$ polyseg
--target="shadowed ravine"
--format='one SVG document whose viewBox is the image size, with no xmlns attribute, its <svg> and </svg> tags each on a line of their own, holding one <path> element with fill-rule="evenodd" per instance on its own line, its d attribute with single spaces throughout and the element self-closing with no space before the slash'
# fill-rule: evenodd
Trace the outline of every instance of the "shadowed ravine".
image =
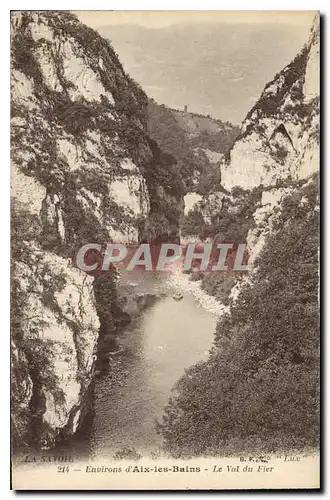
<svg viewBox="0 0 330 500">
<path fill-rule="evenodd" d="M 211 346 L 216 323 L 216 316 L 202 308 L 190 293 L 185 293 L 181 301 L 175 301 L 172 297 L 174 291 L 169 288 L 167 279 L 145 274 L 136 287 L 135 292 L 140 288 L 149 293 L 164 294 L 154 304 L 146 309 L 125 329 L 119 341 L 123 348 L 122 353 L 111 359 L 112 370 L 98 378 L 95 386 L 94 413 L 91 434 L 91 448 L 92 456 L 112 456 L 117 452 L 126 448 L 134 448 L 137 452 L 148 456 L 151 452 L 159 454 L 161 445 L 161 439 L 156 430 L 155 421 L 161 419 L 164 407 L 169 398 L 172 387 L 188 367 L 205 357 Z"/>
</svg>

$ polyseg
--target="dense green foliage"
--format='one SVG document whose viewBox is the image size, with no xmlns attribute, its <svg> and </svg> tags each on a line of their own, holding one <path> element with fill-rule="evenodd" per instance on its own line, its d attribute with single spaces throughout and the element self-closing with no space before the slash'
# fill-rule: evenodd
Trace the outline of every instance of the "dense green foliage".
<svg viewBox="0 0 330 500">
<path fill-rule="evenodd" d="M 202 130 L 197 136 L 191 139 L 192 147 L 198 147 L 212 150 L 219 153 L 226 154 L 227 152 L 232 146 L 239 132 L 239 127 L 230 124 L 222 130 L 216 133 L 210 133 L 206 130 Z"/>
<path fill-rule="evenodd" d="M 220 302 L 225 305 L 228 305 L 230 302 L 229 296 L 232 288 L 236 283 L 236 279 L 234 276 L 218 275 L 212 275 L 208 276 L 203 276 L 202 281 L 201 288 L 205 291 L 210 295 L 215 297 Z"/>
<path fill-rule="evenodd" d="M 283 201 L 282 210 L 261 254 L 256 263 L 258 267 L 250 282 L 245 285 L 237 302 L 231 306 L 230 313 L 222 317 L 217 326 L 215 345 L 209 359 L 190 368 L 177 384 L 175 393 L 167 407 L 161 428 L 167 451 L 175 456 L 220 455 L 247 451 L 251 453 L 300 450 L 317 447 L 319 423 L 319 343 L 318 278 L 319 214 L 316 203 L 318 189 L 316 183 L 310 183 Z"/>
<path fill-rule="evenodd" d="M 201 129 L 199 133 L 190 133 L 188 126 L 182 121 L 178 120 L 176 116 L 179 112 L 171 109 L 163 105 L 159 105 L 150 99 L 148 107 L 148 117 L 147 122 L 148 132 L 152 139 L 154 139 L 162 150 L 172 156 L 175 160 L 175 169 L 187 191 L 196 191 L 202 194 L 208 192 L 214 188 L 215 184 L 219 184 L 219 168 L 211 163 L 202 149 L 208 149 L 225 154 L 234 141 L 238 133 L 238 128 L 228 123 L 224 124 L 220 121 L 205 117 L 199 117 L 198 115 L 188 114 L 194 124 L 194 119 L 200 118 L 216 125 L 216 130 L 222 129 L 216 132 L 205 129 Z"/>
<path fill-rule="evenodd" d="M 252 190 L 244 190 L 238 187 L 234 188 L 231 196 L 218 192 L 205 197 L 192 208 L 182 219 L 182 235 L 186 237 L 196 237 L 202 241 L 207 239 L 238 243 L 245 243 L 248 232 L 255 224 L 253 214 L 261 197 L 262 191 L 264 188 L 261 186 Z M 213 274 L 208 276 L 203 273 L 194 272 L 191 276 L 191 280 L 201 280 L 201 286 L 209 295 L 213 296 L 220 302 L 225 305 L 229 305 L 230 301 L 230 293 L 232 288 L 238 280 L 238 276 L 218 275 Z"/>
<path fill-rule="evenodd" d="M 245 191 L 239 188 L 234 188 L 230 196 L 222 194 L 218 192 L 216 197 L 212 194 L 205 197 L 193 207 L 183 219 L 182 224 L 182 236 L 196 236 L 203 241 L 209 237 L 214 238 L 220 234 L 227 240 L 231 240 L 243 243 L 245 240 L 248 232 L 254 225 L 253 214 L 260 199 L 264 187 L 260 187 Z"/>
</svg>

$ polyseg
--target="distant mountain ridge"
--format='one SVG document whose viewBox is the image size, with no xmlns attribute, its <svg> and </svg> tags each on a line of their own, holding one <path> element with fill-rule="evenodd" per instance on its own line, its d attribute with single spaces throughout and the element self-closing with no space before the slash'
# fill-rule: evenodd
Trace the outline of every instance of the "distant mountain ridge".
<svg viewBox="0 0 330 500">
<path fill-rule="evenodd" d="M 105 37 L 110 39 L 125 68 L 135 80 L 139 82 L 150 97 L 173 108 L 183 109 L 187 103 L 189 110 L 207 115 L 211 112 L 213 116 L 239 124 L 251 107 L 257 100 L 265 84 L 278 71 L 291 61 L 304 43 L 308 35 L 308 27 L 293 24 L 289 30 L 287 25 L 269 23 L 265 25 L 214 23 L 199 24 L 178 24 L 159 29 L 150 29 L 136 25 L 99 26 L 98 31 Z"/>
</svg>

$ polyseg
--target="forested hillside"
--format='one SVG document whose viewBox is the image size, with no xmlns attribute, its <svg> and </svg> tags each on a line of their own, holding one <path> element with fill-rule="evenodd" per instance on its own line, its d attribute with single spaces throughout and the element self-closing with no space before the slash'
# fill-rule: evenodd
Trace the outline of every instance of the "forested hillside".
<svg viewBox="0 0 330 500">
<path fill-rule="evenodd" d="M 229 313 L 223 316 L 218 323 L 214 347 L 209 359 L 191 368 L 177 384 L 175 394 L 167 407 L 162 427 L 167 450 L 176 457 L 233 454 L 241 452 L 255 452 L 300 451 L 317 447 L 319 423 L 319 335 L 318 282 L 319 210 L 317 205 L 318 181 L 316 177 L 284 201 L 273 230 L 256 262 L 257 269 L 251 280 L 244 285 L 238 301 L 231 306 Z"/>
<path fill-rule="evenodd" d="M 212 277 L 194 275 L 192 279 L 201 279 L 201 286 L 230 308 L 219 320 L 214 343 L 209 359 L 192 367 L 178 383 L 172 399 L 167 407 L 161 427 L 167 451 L 176 457 L 311 450 L 318 448 L 319 430 L 319 313 L 318 290 L 319 248 L 319 183 L 318 179 L 319 159 L 319 23 L 316 15 L 309 38 L 300 52 L 265 88 L 260 98 L 244 120 L 241 131 L 221 168 L 221 189 L 204 196 L 184 218 L 182 232 L 185 236 L 222 241 L 246 242 L 252 272 L 247 277 L 238 279 L 232 275 Z"/>
<path fill-rule="evenodd" d="M 201 194 L 208 193 L 220 180 L 220 162 L 232 146 L 239 132 L 239 127 L 206 116 L 172 109 L 164 105 L 160 105 L 151 99 L 148 105 L 148 117 L 147 122 L 149 135 L 154 139 L 162 150 L 175 158 L 176 162 L 176 167 L 182 178 L 187 192 L 194 191 Z"/>
</svg>

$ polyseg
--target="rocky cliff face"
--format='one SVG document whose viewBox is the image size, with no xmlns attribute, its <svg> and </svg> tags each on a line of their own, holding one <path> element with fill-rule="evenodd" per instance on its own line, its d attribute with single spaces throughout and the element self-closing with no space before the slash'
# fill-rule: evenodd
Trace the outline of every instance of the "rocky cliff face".
<svg viewBox="0 0 330 500">
<path fill-rule="evenodd" d="M 89 276 L 74 268 L 72 263 L 77 248 L 87 242 L 136 242 L 140 239 L 162 238 L 179 237 L 178 218 L 183 208 L 181 195 L 152 174 L 167 163 L 165 157 L 146 133 L 147 98 L 143 91 L 124 71 L 112 47 L 94 31 L 81 24 L 73 15 L 63 12 L 13 12 L 11 21 L 12 147 L 12 256 L 13 424 L 15 445 L 33 443 L 37 446 L 50 447 L 61 434 L 74 432 L 80 421 L 81 406 L 91 380 L 99 331 L 116 331 L 116 316 L 120 315 L 114 278 L 109 276 L 106 283 L 101 278 Z M 159 215 L 158 203 L 173 208 L 170 219 L 163 213 Z M 153 222 L 161 217 L 161 229 Z M 107 314 L 99 314 L 106 306 Z"/>
<path fill-rule="evenodd" d="M 257 193 L 251 224 L 246 240 L 248 245 L 251 263 L 253 263 L 263 247 L 267 236 L 271 232 L 273 223 L 280 211 L 283 200 L 296 191 L 302 192 L 305 186 L 315 181 L 315 175 L 319 169 L 319 82 L 320 78 L 319 63 L 319 20 L 316 16 L 312 27 L 309 39 L 296 58 L 267 84 L 258 102 L 250 111 L 242 125 L 241 132 L 234 144 L 225 163 L 221 166 L 221 184 L 227 190 L 232 192 L 229 196 L 229 203 L 235 206 L 238 201 L 237 191 Z"/>
<path fill-rule="evenodd" d="M 295 59 L 268 83 L 256 105 L 251 109 L 243 123 L 240 134 L 233 146 L 227 159 L 227 163 L 222 167 L 221 182 L 225 189 L 230 190 L 235 186 L 239 186 L 245 189 L 251 189 L 261 184 L 265 186 L 275 185 L 278 181 L 290 179 L 295 180 L 303 179 L 318 169 L 318 145 L 317 141 L 319 128 L 319 21 L 317 17 L 312 28 L 309 40 Z"/>
<path fill-rule="evenodd" d="M 56 211 L 68 226 L 78 225 L 80 217 L 85 218 L 86 213 L 93 218 L 92 225 L 105 235 L 124 241 L 130 240 L 137 241 L 136 228 L 147 219 L 150 203 L 146 179 L 142 171 L 149 162 L 158 160 L 150 147 L 150 140 L 145 131 L 147 98 L 141 89 L 125 74 L 115 53 L 105 40 L 67 13 L 44 13 L 15 13 L 12 19 L 12 160 L 22 173 L 34 178 L 47 189 L 47 199 L 43 205 L 43 217 L 51 222 Z M 68 227 L 68 232 L 62 236 L 66 243 L 73 243 L 77 236 Z"/>
<path fill-rule="evenodd" d="M 238 276 L 233 275 L 209 277 L 196 274 L 191 278 L 200 280 L 201 288 L 229 308 L 222 313 L 217 326 L 213 348 L 207 360 L 191 367 L 176 385 L 178 390 L 165 409 L 161 427 L 166 451 L 178 458 L 221 456 L 247 452 L 256 454 L 311 453 L 319 449 L 319 262 L 319 186 L 318 181 L 319 157 L 319 126 L 318 91 L 319 73 L 318 22 L 314 23 L 308 42 L 296 58 L 267 85 L 259 100 L 250 112 L 221 172 L 221 185 L 226 189 L 206 195 L 184 219 L 183 234 L 247 244 L 250 256 L 251 272 Z"/>
<path fill-rule="evenodd" d="M 259 254 L 265 243 L 267 236 L 272 230 L 273 225 L 281 211 L 284 200 L 290 195 L 302 193 L 309 184 L 317 184 L 317 174 L 319 170 L 319 82 L 320 78 L 319 61 L 319 21 L 317 17 L 314 22 L 308 42 L 292 63 L 281 72 L 266 88 L 256 108 L 251 111 L 249 120 L 251 125 L 253 116 L 258 116 L 257 127 L 265 125 L 263 148 L 255 152 L 256 158 L 249 181 L 245 176 L 245 165 L 241 162 L 241 174 L 238 179 L 250 187 L 255 187 L 254 180 L 263 186 L 261 198 L 253 215 L 254 223 L 247 236 L 247 242 L 252 264 Z M 238 150 L 244 151 L 245 138 L 237 146 L 236 152 L 233 151 L 233 168 L 236 168 L 239 155 Z M 266 111 L 260 111 L 264 102 Z M 253 124 L 250 134 L 250 141 L 253 134 Z M 250 126 L 246 123 L 245 132 Z M 274 101 L 278 107 L 273 109 Z M 270 139 L 265 143 L 266 137 Z"/>
<path fill-rule="evenodd" d="M 221 238 L 240 243 L 246 242 L 249 254 L 249 260 L 252 266 L 263 248 L 282 210 L 283 204 L 288 197 L 297 194 L 303 203 L 307 202 L 304 192 L 313 189 L 317 190 L 317 173 L 319 168 L 319 21 L 317 17 L 311 29 L 310 38 L 295 59 L 268 83 L 256 104 L 250 111 L 242 125 L 241 131 L 228 154 L 226 160 L 220 165 L 221 173 L 221 187 L 217 186 L 215 192 L 211 191 L 199 199 L 192 199 L 194 204 L 190 213 L 184 215 L 182 234 L 189 239 L 193 236 L 200 238 Z M 239 283 L 232 288 L 231 297 L 237 299 L 242 284 Z M 318 206 L 313 206 L 310 211 L 318 210 Z"/>
</svg>

